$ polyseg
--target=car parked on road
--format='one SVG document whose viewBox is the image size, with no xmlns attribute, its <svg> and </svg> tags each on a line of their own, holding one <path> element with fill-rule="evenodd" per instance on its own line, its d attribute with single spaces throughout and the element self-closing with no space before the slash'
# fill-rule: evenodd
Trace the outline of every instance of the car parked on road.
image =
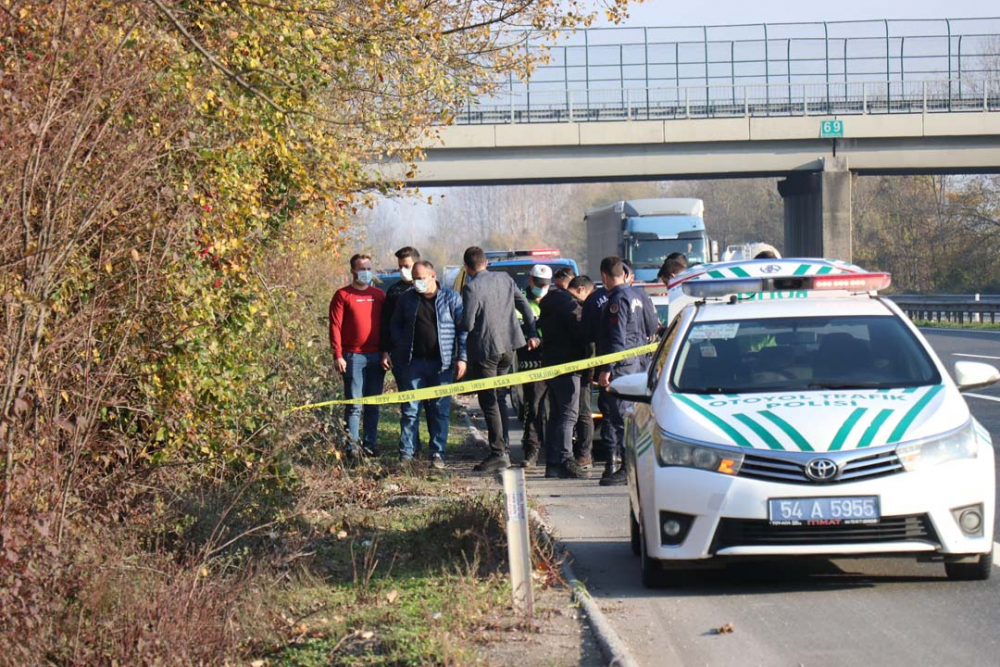
<svg viewBox="0 0 1000 667">
<path fill-rule="evenodd" d="M 901 556 L 942 562 L 950 579 L 988 579 L 992 570 L 995 499 L 994 453 L 989 432 L 973 418 L 960 392 L 1000 382 L 998 369 L 984 363 L 956 362 L 954 382 L 928 343 L 896 305 L 876 293 L 889 286 L 891 277 L 839 261 L 787 259 L 750 261 L 697 267 L 677 277 L 670 287 L 671 322 L 647 372 L 615 379 L 611 388 L 633 404 L 625 431 L 632 547 L 641 560 L 643 583 L 657 586 L 682 566 L 719 565 L 736 558 Z"/>
</svg>

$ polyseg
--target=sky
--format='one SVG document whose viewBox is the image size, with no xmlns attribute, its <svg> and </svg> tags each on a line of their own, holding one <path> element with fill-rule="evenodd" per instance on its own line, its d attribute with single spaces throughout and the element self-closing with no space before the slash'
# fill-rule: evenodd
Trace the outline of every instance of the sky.
<svg viewBox="0 0 1000 667">
<path fill-rule="evenodd" d="M 627 26 L 648 26 L 715 25 L 772 22 L 823 21 L 873 19 L 1000 17 L 1000 3 L 977 0 L 837 0 L 824 2 L 813 0 L 707 0 L 696 2 L 688 0 L 648 0 L 631 8 Z"/>
</svg>

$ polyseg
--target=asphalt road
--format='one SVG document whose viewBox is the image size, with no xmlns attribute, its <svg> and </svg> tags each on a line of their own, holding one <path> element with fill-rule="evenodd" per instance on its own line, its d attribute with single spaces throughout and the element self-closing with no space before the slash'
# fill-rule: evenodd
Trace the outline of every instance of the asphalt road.
<svg viewBox="0 0 1000 667">
<path fill-rule="evenodd" d="M 951 582 L 945 578 L 943 565 L 889 559 L 788 561 L 730 566 L 726 571 L 693 573 L 683 586 L 651 592 L 641 586 L 638 562 L 628 547 L 627 492 L 623 487 L 601 488 L 596 481 L 544 480 L 541 466 L 528 473 L 529 491 L 574 556 L 574 568 L 641 665 L 904 665 L 1000 665 L 1000 566 L 988 582 Z M 924 333 L 948 367 L 961 360 L 981 361 L 1000 366 L 1000 333 L 928 330 Z M 1000 387 L 994 386 L 967 399 L 975 416 L 990 430 L 995 446 L 1000 447 Z M 731 622 L 733 633 L 717 634 L 713 631 Z M 511 432 L 511 443 L 519 441 L 520 432 Z"/>
</svg>

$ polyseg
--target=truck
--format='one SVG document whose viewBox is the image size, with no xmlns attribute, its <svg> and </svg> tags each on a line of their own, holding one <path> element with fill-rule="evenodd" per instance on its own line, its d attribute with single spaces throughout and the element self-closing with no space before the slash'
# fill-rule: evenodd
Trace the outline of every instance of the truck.
<svg viewBox="0 0 1000 667">
<path fill-rule="evenodd" d="M 598 275 L 600 263 L 604 257 L 616 255 L 629 260 L 635 272 L 636 281 L 656 281 L 658 272 L 665 258 L 673 252 L 681 252 L 687 256 L 689 264 L 708 263 L 716 259 L 718 254 L 718 243 L 708 237 L 704 221 L 704 204 L 701 199 L 685 198 L 660 198 L 619 201 L 587 211 L 584 218 L 587 231 L 587 274 L 593 277 Z"/>
</svg>

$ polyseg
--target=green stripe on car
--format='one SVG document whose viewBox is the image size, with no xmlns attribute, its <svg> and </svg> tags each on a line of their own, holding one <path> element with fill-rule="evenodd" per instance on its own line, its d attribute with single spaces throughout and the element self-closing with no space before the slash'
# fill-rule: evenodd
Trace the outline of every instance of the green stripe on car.
<svg viewBox="0 0 1000 667">
<path fill-rule="evenodd" d="M 884 423 L 894 411 L 890 409 L 883 409 L 878 413 L 869 426 L 864 432 L 858 445 L 858 448 L 864 448 L 870 445 L 878 431 Z"/>
<path fill-rule="evenodd" d="M 853 428 L 867 410 L 867 408 L 856 408 L 843 424 L 836 434 L 828 451 L 837 451 L 842 448 L 848 436 Z"/>
<path fill-rule="evenodd" d="M 740 267 L 736 266 L 731 268 L 731 272 L 738 277 L 746 278 L 751 276 L 744 270 Z"/>
<path fill-rule="evenodd" d="M 816 275 L 825 275 L 831 273 L 833 269 L 829 266 L 823 266 L 818 270 Z"/>
<path fill-rule="evenodd" d="M 780 417 L 769 411 L 765 410 L 758 413 L 776 425 L 803 451 L 814 451 L 806 439 L 792 426 L 786 421 Z"/>
<path fill-rule="evenodd" d="M 733 417 L 749 427 L 757 436 L 761 438 L 770 449 L 775 450 L 783 450 L 784 448 L 775 437 L 746 414 L 734 414 Z"/>
<path fill-rule="evenodd" d="M 938 393 L 943 389 L 943 385 L 934 385 L 924 394 L 904 416 L 896 427 L 889 436 L 888 443 L 892 443 L 900 441 L 909 427 L 917 416 Z"/>
<path fill-rule="evenodd" d="M 725 275 L 725 274 L 720 271 L 716 270 L 710 270 L 712 271 L 708 271 L 708 275 L 713 278 L 719 279 L 727 277 Z"/>
<path fill-rule="evenodd" d="M 742 435 L 731 426 L 707 410 L 684 395 L 676 394 L 675 397 L 680 401 L 694 410 L 700 415 L 704 417 L 721 430 L 732 439 L 734 443 L 741 447 L 749 448 L 753 448 L 752 444 Z"/>
</svg>

